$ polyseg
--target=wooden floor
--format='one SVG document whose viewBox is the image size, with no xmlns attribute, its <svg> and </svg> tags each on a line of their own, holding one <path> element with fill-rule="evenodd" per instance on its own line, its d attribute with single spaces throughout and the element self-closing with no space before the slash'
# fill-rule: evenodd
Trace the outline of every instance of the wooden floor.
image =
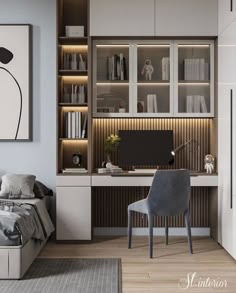
<svg viewBox="0 0 236 293">
<path fill-rule="evenodd" d="M 159 237 L 154 239 L 154 258 L 149 260 L 148 255 L 147 237 L 133 237 L 133 249 L 127 250 L 127 237 L 120 237 L 118 238 L 96 238 L 91 244 L 57 244 L 50 241 L 41 253 L 39 257 L 50 257 L 89 258 L 102 258 L 117 257 L 122 259 L 122 292 L 149 293 L 154 293 L 197 292 L 225 292 L 236 293 L 236 263 L 230 255 L 224 250 L 213 240 L 208 238 L 193 237 L 193 243 L 194 255 L 189 255 L 186 239 L 179 237 L 170 237 L 169 246 L 164 245 L 164 238 Z M 192 284 L 200 286 L 194 288 L 190 286 L 186 289 L 181 289 L 187 286 L 187 274 L 192 274 L 196 272 Z M 212 285 L 212 284 L 224 285 L 224 288 L 211 288 L 205 286 Z"/>
</svg>

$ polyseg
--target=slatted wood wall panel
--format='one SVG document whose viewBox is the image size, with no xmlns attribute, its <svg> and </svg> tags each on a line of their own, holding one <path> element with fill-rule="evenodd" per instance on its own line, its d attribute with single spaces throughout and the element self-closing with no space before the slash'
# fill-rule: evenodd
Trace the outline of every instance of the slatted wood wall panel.
<svg viewBox="0 0 236 293">
<path fill-rule="evenodd" d="M 127 227 L 127 205 L 133 202 L 145 198 L 148 192 L 148 187 L 115 187 L 117 188 L 105 187 L 101 188 L 93 187 L 93 227 Z M 191 193 L 190 210 L 192 227 L 209 227 L 208 210 L 208 188 L 198 187 L 193 187 Z M 134 227 L 147 227 L 147 217 L 134 212 L 133 219 Z M 183 227 L 185 226 L 183 214 L 182 216 L 169 217 L 169 227 Z M 164 217 L 155 217 L 154 226 L 159 227 L 164 227 Z"/>
<path fill-rule="evenodd" d="M 93 168 L 101 167 L 102 162 L 106 159 L 104 152 L 104 141 L 107 136 L 113 133 L 118 133 L 119 130 L 174 130 L 174 147 L 178 146 L 191 138 L 196 139 L 200 146 L 200 158 L 198 158 L 198 153 L 194 145 L 190 146 L 179 152 L 176 156 L 176 161 L 172 168 L 187 168 L 193 170 L 199 169 L 204 171 L 204 156 L 209 153 L 210 149 L 209 143 L 210 139 L 210 119 L 150 119 L 93 119 Z M 112 155 L 112 162 L 117 165 L 118 162 L 117 153 Z"/>
<path fill-rule="evenodd" d="M 185 168 L 204 171 L 204 156 L 210 152 L 210 139 L 211 121 L 208 119 L 154 119 L 151 118 L 147 119 L 93 119 L 93 169 L 100 167 L 105 158 L 104 149 L 104 141 L 106 137 L 112 133 L 118 133 L 118 130 L 174 130 L 174 145 L 175 147 L 183 143 L 192 138 L 198 141 L 200 148 L 200 161 L 196 149 L 189 147 L 179 152 L 176 156 L 175 164 L 171 167 L 176 168 Z M 146 187 L 121 187 L 113 188 L 106 187 L 102 188 L 93 188 L 93 221 L 94 227 L 126 227 L 127 223 L 127 207 L 129 203 L 133 202 L 146 197 L 148 190 Z M 208 188 L 192 188 L 191 207 L 191 222 L 193 227 L 209 227 L 208 210 Z M 184 221 L 183 216 L 169 218 L 169 225 L 173 227 L 184 227 Z M 143 227 L 147 226 L 147 219 L 137 214 L 134 217 L 134 226 L 139 227 Z M 155 219 L 155 226 L 164 226 L 164 220 L 162 217 Z M 118 163 L 117 153 L 111 157 L 114 164 Z"/>
</svg>

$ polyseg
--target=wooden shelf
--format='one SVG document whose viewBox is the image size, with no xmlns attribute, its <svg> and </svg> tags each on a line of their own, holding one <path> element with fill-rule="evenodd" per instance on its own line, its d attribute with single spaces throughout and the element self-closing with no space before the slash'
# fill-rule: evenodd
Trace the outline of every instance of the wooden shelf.
<svg viewBox="0 0 236 293">
<path fill-rule="evenodd" d="M 72 138 L 59 138 L 60 141 L 86 141 L 89 139 L 85 138 L 74 138 L 76 139 Z"/>
<path fill-rule="evenodd" d="M 59 39 L 59 44 L 64 45 L 87 45 L 88 43 L 88 37 L 73 37 L 59 36 L 58 41 Z"/>
<path fill-rule="evenodd" d="M 86 69 L 85 71 L 79 70 L 68 70 L 60 69 L 59 72 L 60 75 L 65 76 L 86 76 L 88 75 L 88 71 Z"/>
</svg>

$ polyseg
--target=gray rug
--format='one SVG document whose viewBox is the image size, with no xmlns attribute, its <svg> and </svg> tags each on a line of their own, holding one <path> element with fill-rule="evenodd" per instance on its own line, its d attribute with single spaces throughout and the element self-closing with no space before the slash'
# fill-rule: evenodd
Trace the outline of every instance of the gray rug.
<svg viewBox="0 0 236 293">
<path fill-rule="evenodd" d="M 3 293 L 50 293 L 117 293 L 121 292 L 121 263 L 120 259 L 50 259 L 45 259 L 36 259 L 22 280 L 0 280 L 0 292 Z"/>
</svg>

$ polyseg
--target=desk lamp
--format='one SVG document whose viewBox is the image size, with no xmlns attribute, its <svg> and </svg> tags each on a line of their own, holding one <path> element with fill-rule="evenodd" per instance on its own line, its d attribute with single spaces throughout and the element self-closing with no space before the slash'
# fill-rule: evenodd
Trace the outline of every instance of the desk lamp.
<svg viewBox="0 0 236 293">
<path fill-rule="evenodd" d="M 174 158 L 176 154 L 177 153 L 183 149 L 187 146 L 193 144 L 197 145 L 198 154 L 198 158 L 199 160 L 200 151 L 200 147 L 198 143 L 195 139 L 191 139 L 189 140 L 175 148 L 175 149 L 171 151 L 171 157 L 169 161 L 169 165 L 172 165 L 174 162 Z M 197 170 L 199 173 L 200 169 L 199 171 L 199 167 L 198 165 L 198 170 Z"/>
</svg>

